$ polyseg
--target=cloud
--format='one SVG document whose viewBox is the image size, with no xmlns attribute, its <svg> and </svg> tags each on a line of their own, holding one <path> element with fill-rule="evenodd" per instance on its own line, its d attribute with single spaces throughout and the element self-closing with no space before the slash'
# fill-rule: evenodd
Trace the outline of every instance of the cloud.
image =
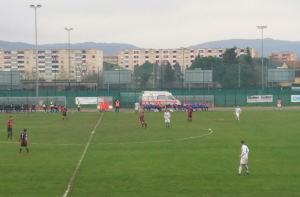
<svg viewBox="0 0 300 197">
<path fill-rule="evenodd" d="M 38 42 L 42 44 L 67 42 L 67 33 L 63 27 L 71 27 L 75 28 L 71 33 L 71 42 L 104 42 L 127 43 L 146 48 L 170 48 L 185 47 L 209 41 L 237 38 L 252 39 L 260 38 L 261 34 L 256 28 L 257 25 L 269 25 L 265 32 L 265 37 L 284 40 L 299 40 L 297 25 L 294 21 L 300 14 L 297 9 L 300 5 L 300 1 L 294 0 L 253 0 L 249 1 L 231 0 L 154 0 L 150 1 L 132 0 L 87 0 L 83 1 L 75 0 L 11 0 L 3 1 L 1 5 L 2 9 L 0 17 L 1 31 L 1 40 L 34 43 L 34 10 L 29 8 L 29 4 L 42 4 L 42 8 L 38 10 Z"/>
</svg>

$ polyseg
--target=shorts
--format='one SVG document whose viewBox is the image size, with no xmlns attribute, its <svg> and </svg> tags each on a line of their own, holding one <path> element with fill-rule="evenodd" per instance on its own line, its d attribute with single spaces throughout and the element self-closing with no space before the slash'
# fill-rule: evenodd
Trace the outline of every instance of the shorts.
<svg viewBox="0 0 300 197">
<path fill-rule="evenodd" d="M 240 164 L 247 164 L 248 163 L 248 159 L 246 158 L 241 158 L 240 160 Z"/>
<path fill-rule="evenodd" d="M 12 132 L 12 128 L 7 128 L 8 133 L 9 132 Z"/>
<path fill-rule="evenodd" d="M 136 111 L 140 109 L 138 108 L 137 106 L 135 109 Z"/>
<path fill-rule="evenodd" d="M 171 122 L 170 121 L 170 118 L 166 118 L 165 121 L 167 123 Z"/>
<path fill-rule="evenodd" d="M 63 114 L 64 117 L 68 116 L 66 115 L 68 114 Z"/>
<path fill-rule="evenodd" d="M 144 120 L 140 120 L 141 123 L 145 123 L 145 121 Z"/>
<path fill-rule="evenodd" d="M 188 118 L 192 118 L 192 115 L 189 115 Z"/>
<path fill-rule="evenodd" d="M 21 147 L 27 147 L 27 141 L 26 143 L 22 143 L 21 141 Z"/>
<path fill-rule="evenodd" d="M 240 114 L 236 113 L 236 117 L 239 118 Z"/>
<path fill-rule="evenodd" d="M 281 104 L 277 104 L 277 107 L 280 108 L 281 108 Z"/>
</svg>

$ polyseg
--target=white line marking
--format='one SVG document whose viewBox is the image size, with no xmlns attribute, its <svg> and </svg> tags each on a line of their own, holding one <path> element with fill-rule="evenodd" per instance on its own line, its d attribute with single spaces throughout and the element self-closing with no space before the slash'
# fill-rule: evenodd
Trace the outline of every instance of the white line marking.
<svg viewBox="0 0 300 197">
<path fill-rule="evenodd" d="M 179 141 L 193 139 L 202 137 L 210 135 L 213 133 L 213 130 L 210 130 L 212 131 L 207 134 L 202 135 L 198 136 L 189 137 L 185 138 L 170 140 L 163 140 L 151 141 L 135 142 L 128 142 L 112 143 L 97 143 L 100 144 L 137 144 L 152 143 L 168 142 L 175 141 Z"/>
<path fill-rule="evenodd" d="M 72 176 L 68 184 L 68 186 L 63 197 L 66 197 L 67 196 L 76 175 L 79 168 L 84 157 L 89 146 L 95 132 L 94 132 L 98 126 L 102 119 L 103 115 L 104 114 L 102 114 L 92 133 L 91 134 L 90 139 L 89 137 L 88 143 L 87 143 L 83 153 L 79 161 L 73 174 L 72 175 Z"/>
<path fill-rule="evenodd" d="M 99 145 L 108 144 L 138 144 L 151 143 L 168 142 L 177 141 L 188 140 L 197 138 L 204 137 L 213 133 L 213 131 L 212 129 L 210 133 L 198 136 L 188 137 L 179 139 L 167 140 L 157 140 L 151 141 L 133 142 L 126 142 L 108 143 L 95 143 Z M 41 145 L 58 146 L 82 146 L 85 144 L 44 144 L 44 143 Z M 12 142 L 0 141 L 0 143 L 20 143 L 18 142 Z M 39 145 L 39 143 L 31 143 L 29 144 Z M 207 129 L 199 129 L 202 130 L 209 130 Z M 94 131 L 91 133 L 93 134 L 96 132 Z"/>
</svg>

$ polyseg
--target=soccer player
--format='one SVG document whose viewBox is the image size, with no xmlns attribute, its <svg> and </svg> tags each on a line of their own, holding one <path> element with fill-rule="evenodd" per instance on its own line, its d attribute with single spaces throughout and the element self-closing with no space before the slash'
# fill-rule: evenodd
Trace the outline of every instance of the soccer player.
<svg viewBox="0 0 300 197">
<path fill-rule="evenodd" d="M 235 108 L 236 121 L 239 121 L 240 120 L 239 117 L 242 112 L 241 108 L 240 108 L 238 105 L 236 109 Z"/>
<path fill-rule="evenodd" d="M 192 121 L 192 116 L 193 110 L 191 106 L 187 109 L 188 121 L 190 124 Z"/>
<path fill-rule="evenodd" d="M 282 99 L 278 98 L 277 103 L 277 110 L 280 109 L 281 111 L 281 100 Z"/>
<path fill-rule="evenodd" d="M 63 106 L 61 110 L 62 112 L 62 117 L 63 121 L 65 121 L 64 119 L 65 117 L 68 122 L 67 111 L 67 110 L 65 106 Z"/>
<path fill-rule="evenodd" d="M 136 101 L 135 106 L 135 112 L 137 115 L 138 110 L 139 112 L 140 105 L 138 101 Z"/>
<path fill-rule="evenodd" d="M 19 153 L 19 155 L 23 155 L 20 153 L 22 152 L 22 148 L 25 147 L 26 147 L 26 148 L 28 155 L 30 154 L 29 151 L 28 147 L 27 132 L 26 134 L 27 130 L 28 129 L 24 129 L 24 131 L 20 136 L 19 143 L 21 140 L 21 145 Z"/>
<path fill-rule="evenodd" d="M 142 113 L 139 118 L 141 125 L 142 123 L 142 127 L 143 129 L 145 124 L 145 129 L 149 129 L 147 128 L 147 124 L 144 120 L 144 116 L 145 112 L 142 112 Z"/>
<path fill-rule="evenodd" d="M 8 122 L 7 120 L 7 125 L 8 137 L 7 139 L 11 138 L 9 139 L 15 139 L 13 138 L 12 137 L 12 123 L 14 123 L 12 120 L 12 116 L 10 116 Z"/>
<path fill-rule="evenodd" d="M 248 157 L 249 149 L 245 144 L 244 146 L 244 141 L 241 141 L 241 155 L 238 157 L 242 159 L 240 159 L 239 174 L 237 175 L 241 175 L 242 167 L 244 165 L 246 169 L 246 173 L 249 174 L 249 169 L 247 165 L 248 161 Z"/>
<path fill-rule="evenodd" d="M 166 128 L 169 127 L 170 127 L 170 119 L 171 115 L 169 111 L 168 113 L 168 111 L 166 108 L 164 115 Z"/>
</svg>

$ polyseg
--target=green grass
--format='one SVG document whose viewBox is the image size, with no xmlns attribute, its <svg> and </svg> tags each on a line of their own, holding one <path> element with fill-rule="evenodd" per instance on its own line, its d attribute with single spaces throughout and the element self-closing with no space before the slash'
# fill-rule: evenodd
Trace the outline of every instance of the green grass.
<svg viewBox="0 0 300 197">
<path fill-rule="evenodd" d="M 72 197 L 93 196 L 118 197 L 203 197 L 242 196 L 251 197 L 258 196 L 283 197 L 300 196 L 299 182 L 300 174 L 299 166 L 300 162 L 299 155 L 300 146 L 299 142 L 299 111 L 244 111 L 241 117 L 241 123 L 236 123 L 233 112 L 225 111 L 223 112 L 198 112 L 194 113 L 193 123 L 188 124 L 186 114 L 181 112 L 171 114 L 171 128 L 166 130 L 162 113 L 146 113 L 145 119 L 148 124 L 149 130 L 142 129 L 136 114 L 132 113 L 104 113 L 102 120 L 95 132 L 90 145 L 82 162 L 68 195 Z M 13 114 L 13 120 L 17 122 L 13 125 L 14 140 L 6 141 L 6 124 L 9 115 L 0 114 L 0 120 L 3 124 L 0 156 L 1 160 L 0 192 L 1 196 L 52 196 L 63 196 L 72 175 L 94 128 L 101 117 L 101 113 L 69 113 L 69 122 L 62 122 L 60 114 Z M 242 176 L 237 176 L 238 171 L 241 140 L 245 140 L 245 144 L 250 148 L 249 165 L 250 175 L 246 175 L 243 167 Z M 24 148 L 22 157 L 18 155 L 19 145 L 17 139 L 24 128 L 28 129 L 29 150 L 31 154 L 27 155 Z M 207 136 L 209 127 L 213 130 L 213 134 Z M 179 140 L 196 136 L 203 136 L 196 138 Z"/>
</svg>

